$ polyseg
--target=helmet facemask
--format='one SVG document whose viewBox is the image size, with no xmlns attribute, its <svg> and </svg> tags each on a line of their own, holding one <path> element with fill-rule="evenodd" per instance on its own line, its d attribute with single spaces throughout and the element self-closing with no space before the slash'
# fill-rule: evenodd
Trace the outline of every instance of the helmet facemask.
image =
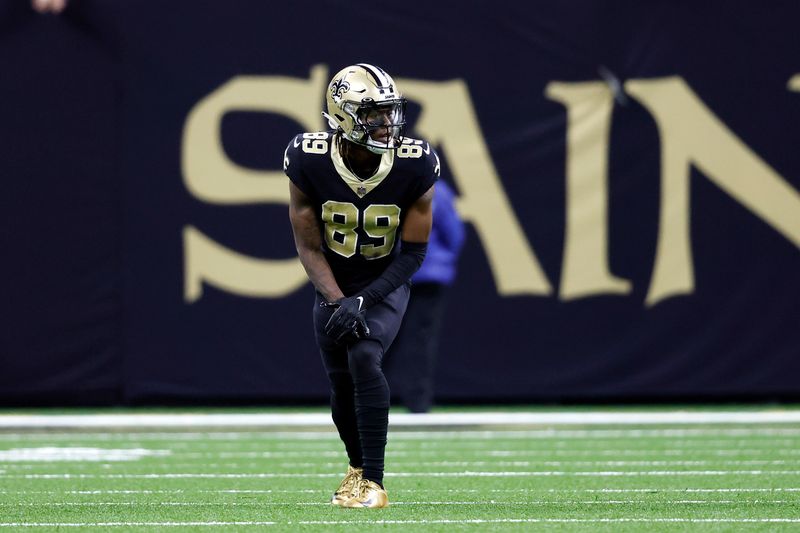
<svg viewBox="0 0 800 533">
<path fill-rule="evenodd" d="M 365 147 L 375 153 L 381 154 L 399 147 L 402 143 L 405 120 L 406 99 L 401 98 L 396 100 L 377 103 L 373 101 L 365 101 L 358 105 L 348 102 L 343 106 L 343 110 L 353 117 L 353 130 L 347 138 L 352 141 Z"/>
</svg>

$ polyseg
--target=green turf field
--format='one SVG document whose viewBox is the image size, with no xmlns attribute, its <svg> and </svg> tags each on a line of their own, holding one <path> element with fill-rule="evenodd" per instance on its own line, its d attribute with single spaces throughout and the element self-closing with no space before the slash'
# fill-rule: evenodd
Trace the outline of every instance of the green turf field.
<svg viewBox="0 0 800 533">
<path fill-rule="evenodd" d="M 359 528 L 399 531 L 800 531 L 800 423 L 771 423 L 761 424 L 619 425 L 393 429 L 388 442 L 386 484 L 392 507 L 380 510 L 331 508 L 327 501 L 347 467 L 341 445 L 332 428 L 251 429 L 133 430 L 104 432 L 96 429 L 47 431 L 40 429 L 0 431 L 0 531 L 104 531 L 355 531 Z"/>
</svg>

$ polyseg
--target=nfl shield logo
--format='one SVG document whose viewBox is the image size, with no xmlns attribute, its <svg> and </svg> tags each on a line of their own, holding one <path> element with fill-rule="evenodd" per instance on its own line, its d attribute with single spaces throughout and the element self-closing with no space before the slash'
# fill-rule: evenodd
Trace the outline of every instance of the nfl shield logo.
<svg viewBox="0 0 800 533">
<path fill-rule="evenodd" d="M 357 193 L 359 196 L 363 196 L 365 195 L 367 191 L 366 187 L 362 186 L 359 186 L 357 189 Z"/>
</svg>

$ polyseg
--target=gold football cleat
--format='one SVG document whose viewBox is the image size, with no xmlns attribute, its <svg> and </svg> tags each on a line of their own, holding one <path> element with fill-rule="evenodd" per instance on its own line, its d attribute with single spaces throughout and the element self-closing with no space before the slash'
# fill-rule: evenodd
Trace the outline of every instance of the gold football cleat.
<svg viewBox="0 0 800 533">
<path fill-rule="evenodd" d="M 337 489 L 334 493 L 331 500 L 331 504 L 341 506 L 349 499 L 351 498 L 352 492 L 355 486 L 362 478 L 363 468 L 355 468 L 348 465 L 348 471 Z"/>
<path fill-rule="evenodd" d="M 344 502 L 343 507 L 352 508 L 383 508 L 389 506 L 388 496 L 386 492 L 380 485 L 373 481 L 366 479 L 360 479 L 353 488 L 351 498 Z"/>
</svg>

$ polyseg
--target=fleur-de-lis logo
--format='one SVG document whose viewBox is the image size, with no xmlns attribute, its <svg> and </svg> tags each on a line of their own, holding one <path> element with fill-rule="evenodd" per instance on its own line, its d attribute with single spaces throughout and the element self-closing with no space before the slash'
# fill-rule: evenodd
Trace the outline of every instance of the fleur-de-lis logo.
<svg viewBox="0 0 800 533">
<path fill-rule="evenodd" d="M 332 96 L 338 99 L 342 98 L 343 94 L 350 90 L 350 84 L 342 78 L 338 80 L 336 80 L 332 83 L 330 88 Z"/>
</svg>

